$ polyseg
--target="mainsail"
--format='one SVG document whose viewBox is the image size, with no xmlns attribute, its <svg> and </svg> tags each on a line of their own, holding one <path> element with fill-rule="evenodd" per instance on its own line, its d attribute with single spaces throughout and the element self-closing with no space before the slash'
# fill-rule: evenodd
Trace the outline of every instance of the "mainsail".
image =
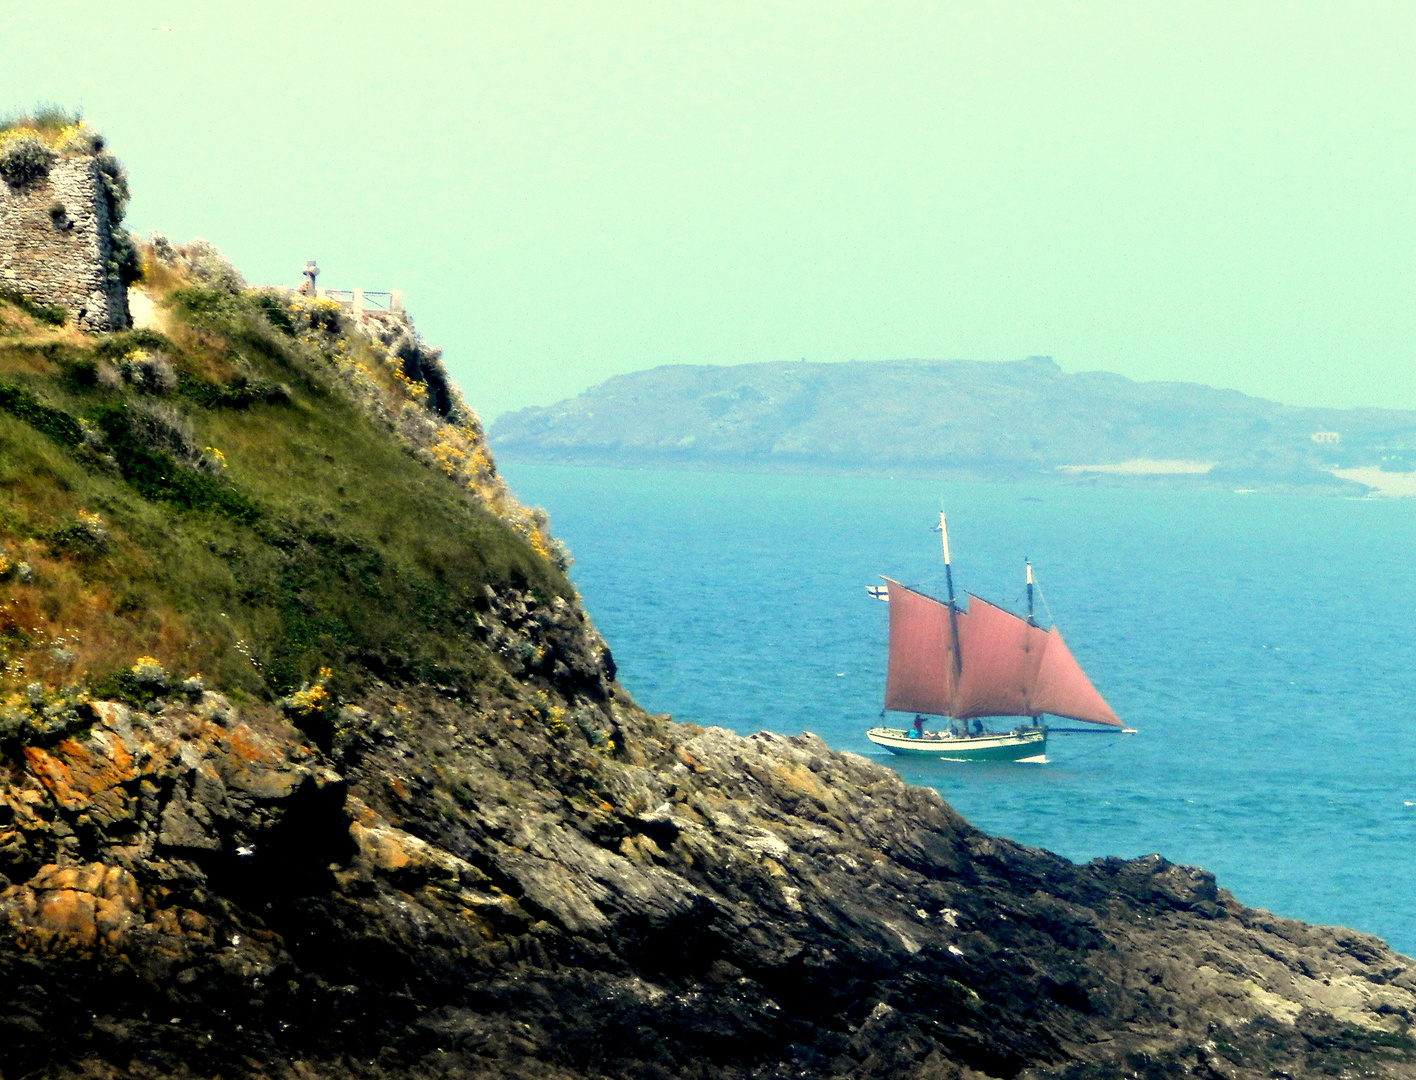
<svg viewBox="0 0 1416 1080">
<path fill-rule="evenodd" d="M 959 719 L 994 716 L 1031 716 L 1040 712 L 1032 704 L 1034 687 L 1047 645 L 1047 634 L 1023 620 L 971 594 L 969 608 L 958 616 L 962 670 L 958 680 L 951 715 Z"/>
<path fill-rule="evenodd" d="M 959 719 L 998 716 L 1035 716 L 1046 713 L 1086 722 L 1117 727 L 1123 725 L 1080 668 L 1055 628 L 1046 631 L 973 595 L 967 610 L 953 612 L 958 631 L 958 643 L 953 640 L 949 606 L 886 578 L 889 587 L 890 638 L 885 707 L 891 710 L 949 716 Z M 959 673 L 954 677 L 954 655 L 958 655 Z"/>
</svg>

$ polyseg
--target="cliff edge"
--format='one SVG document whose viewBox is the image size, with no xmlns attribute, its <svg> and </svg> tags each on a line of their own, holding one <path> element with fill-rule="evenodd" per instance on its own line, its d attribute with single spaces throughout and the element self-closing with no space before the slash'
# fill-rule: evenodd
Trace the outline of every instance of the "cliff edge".
<svg viewBox="0 0 1416 1080">
<path fill-rule="evenodd" d="M 86 335 L 0 302 L 0 909 L 0 1077 L 1028 1078 L 1413 1076 L 1416 985 L 1407 960 L 1365 934 L 1303 925 L 1242 906 L 1203 872 L 1154 857 L 1080 865 L 974 830 L 933 793 L 809 735 L 744 737 L 647 715 L 617 686 L 611 654 L 581 608 L 545 519 L 505 491 L 476 421 L 408 320 L 354 318 L 337 304 L 247 288 L 209 245 L 172 246 L 159 238 L 143 252 L 146 324 L 126 333 Z"/>
</svg>

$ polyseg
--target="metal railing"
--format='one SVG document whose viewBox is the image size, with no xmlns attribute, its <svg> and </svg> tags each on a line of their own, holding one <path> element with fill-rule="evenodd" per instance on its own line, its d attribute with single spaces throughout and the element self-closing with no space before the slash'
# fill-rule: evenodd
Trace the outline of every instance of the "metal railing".
<svg viewBox="0 0 1416 1080">
<path fill-rule="evenodd" d="M 360 289 L 346 290 L 328 289 L 316 286 L 316 297 L 329 299 L 350 307 L 357 318 L 365 312 L 403 312 L 402 290 L 378 291 L 368 291 Z"/>
</svg>

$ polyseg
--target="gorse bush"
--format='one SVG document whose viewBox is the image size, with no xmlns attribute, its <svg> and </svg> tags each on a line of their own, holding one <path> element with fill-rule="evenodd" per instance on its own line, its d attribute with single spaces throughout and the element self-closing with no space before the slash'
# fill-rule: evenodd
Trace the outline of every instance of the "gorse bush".
<svg viewBox="0 0 1416 1080">
<path fill-rule="evenodd" d="M 101 133 L 85 124 L 80 113 L 54 105 L 42 105 L 31 112 L 6 115 L 0 118 L 0 146 L 22 139 L 33 139 L 57 154 L 97 157 L 103 153 L 105 142 Z M 121 173 L 121 165 L 116 168 Z"/>
<path fill-rule="evenodd" d="M 31 129 L 49 134 L 57 134 L 68 128 L 72 128 L 82 124 L 82 112 L 78 110 L 70 110 L 56 104 L 41 102 L 32 111 L 15 114 L 7 114 L 0 118 L 0 133 L 21 128 Z"/>
<path fill-rule="evenodd" d="M 101 133 L 80 123 L 64 131 L 56 141 L 55 147 L 60 153 L 90 156 L 97 156 L 105 148 L 105 140 Z"/>
<path fill-rule="evenodd" d="M 124 380 L 138 389 L 151 394 L 165 394 L 177 387 L 177 375 L 170 361 L 163 353 L 137 348 L 121 357 L 117 366 Z"/>
<path fill-rule="evenodd" d="M 105 554 L 109 549 L 110 534 L 101 516 L 96 513 L 80 510 L 75 514 L 76 520 L 53 531 L 48 537 L 51 548 L 58 552 L 75 555 L 80 558 L 94 558 Z"/>
</svg>

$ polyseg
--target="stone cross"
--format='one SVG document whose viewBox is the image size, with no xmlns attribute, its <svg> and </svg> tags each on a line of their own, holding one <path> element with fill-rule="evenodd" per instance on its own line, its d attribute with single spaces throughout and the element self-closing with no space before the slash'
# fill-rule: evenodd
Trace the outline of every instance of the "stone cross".
<svg viewBox="0 0 1416 1080">
<path fill-rule="evenodd" d="M 314 260 L 309 260 L 302 272 L 306 280 L 305 284 L 300 291 L 306 294 L 313 295 L 316 293 L 316 279 L 320 271 Z"/>
</svg>

